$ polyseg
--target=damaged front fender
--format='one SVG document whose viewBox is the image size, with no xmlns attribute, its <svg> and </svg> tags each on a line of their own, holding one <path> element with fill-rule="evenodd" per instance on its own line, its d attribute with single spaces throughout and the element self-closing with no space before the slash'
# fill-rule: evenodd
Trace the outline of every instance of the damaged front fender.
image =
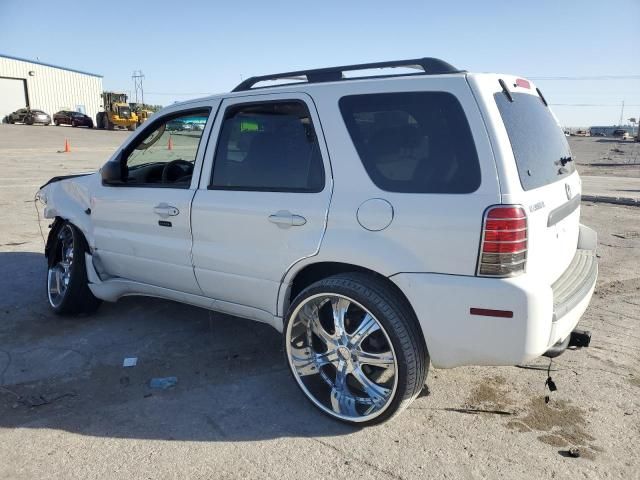
<svg viewBox="0 0 640 480">
<path fill-rule="evenodd" d="M 55 234 L 54 230 L 61 220 L 68 221 L 77 227 L 84 235 L 90 247 L 93 247 L 93 230 L 90 217 L 91 213 L 91 192 L 100 182 L 99 173 L 83 175 L 77 175 L 66 177 L 55 177 L 40 188 L 36 196 L 44 205 L 44 217 L 48 219 L 55 219 L 49 237 Z"/>
</svg>

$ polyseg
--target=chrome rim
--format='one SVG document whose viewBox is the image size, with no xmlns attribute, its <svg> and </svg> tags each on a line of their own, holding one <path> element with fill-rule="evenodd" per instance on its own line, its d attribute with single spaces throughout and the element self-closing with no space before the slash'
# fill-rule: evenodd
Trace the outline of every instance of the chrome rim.
<svg viewBox="0 0 640 480">
<path fill-rule="evenodd" d="M 74 249 L 73 248 L 73 233 L 69 225 L 65 225 L 58 234 L 58 242 L 56 256 L 56 263 L 48 269 L 47 286 L 49 302 L 53 307 L 57 307 L 61 304 L 68 289 L 71 278 L 71 273 L 73 262 Z"/>
<path fill-rule="evenodd" d="M 337 294 L 318 294 L 308 298 L 295 309 L 288 324 L 286 335 L 286 347 L 289 364 L 298 383 L 307 396 L 320 408 L 334 417 L 354 422 L 362 422 L 373 419 L 384 412 L 393 398 L 397 388 L 397 360 L 392 344 L 382 325 L 373 314 L 353 299 Z"/>
</svg>

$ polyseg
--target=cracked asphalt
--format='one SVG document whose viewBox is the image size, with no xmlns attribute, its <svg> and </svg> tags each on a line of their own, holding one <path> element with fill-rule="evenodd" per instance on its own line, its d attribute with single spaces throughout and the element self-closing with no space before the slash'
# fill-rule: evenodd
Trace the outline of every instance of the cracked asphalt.
<svg viewBox="0 0 640 480">
<path fill-rule="evenodd" d="M 116 304 L 103 304 L 94 316 L 60 319 L 49 312 L 45 296 L 45 265 L 33 194 L 49 177 L 98 168 L 128 133 L 65 128 L 0 125 L 0 161 L 4 171 L 0 184 L 3 226 L 0 230 L 0 392 L 0 479 L 198 478 L 363 479 L 591 478 L 595 479 L 640 478 L 640 328 L 640 208 L 583 202 L 582 221 L 599 232 L 600 275 L 595 296 L 580 325 L 593 331 L 592 347 L 566 353 L 553 362 L 550 373 L 558 387 L 546 405 L 544 384 L 549 361 L 540 359 L 528 365 L 496 368 L 473 367 L 431 371 L 423 394 L 400 417 L 377 427 L 358 429 L 338 424 L 319 413 L 304 399 L 285 367 L 279 335 L 268 326 L 167 301 L 148 298 L 126 298 Z M 165 391 L 150 390 L 148 380 L 160 376 L 177 376 L 178 385 Z M 122 368 L 124 357 L 138 356 L 137 367 Z M 71 141 L 72 153 L 58 155 L 66 137 Z M 599 176 L 598 165 L 577 165 Z M 579 448 L 580 459 L 567 456 L 569 448 Z M 581 138 L 579 148 L 588 153 L 589 145 Z M 606 176 L 617 167 L 607 164 Z"/>
</svg>

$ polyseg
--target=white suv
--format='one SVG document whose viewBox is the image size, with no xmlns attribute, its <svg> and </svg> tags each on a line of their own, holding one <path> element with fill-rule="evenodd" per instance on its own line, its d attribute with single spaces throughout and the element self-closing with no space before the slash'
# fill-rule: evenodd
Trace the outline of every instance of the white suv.
<svg viewBox="0 0 640 480">
<path fill-rule="evenodd" d="M 53 179 L 38 192 L 48 218 L 54 219 L 46 248 L 48 263 L 47 289 L 50 306 L 60 315 L 93 311 L 101 300 L 114 301 L 127 294 L 161 297 L 267 323 L 282 332 L 288 364 L 301 390 L 322 412 L 346 422 L 366 424 L 384 421 L 405 408 L 423 388 L 430 362 L 441 368 L 469 365 L 512 365 L 561 353 L 568 345 L 587 346 L 590 334 L 573 330 L 590 302 L 597 276 L 595 232 L 579 223 L 581 183 L 563 132 L 539 90 L 529 81 L 509 75 L 466 73 L 438 59 L 425 58 L 285 73 L 247 79 L 230 93 L 176 104 L 162 110 L 135 132 L 98 173 Z M 380 76 L 352 76 L 356 70 L 385 69 Z M 175 129 L 178 124 L 202 124 L 202 129 Z"/>
</svg>

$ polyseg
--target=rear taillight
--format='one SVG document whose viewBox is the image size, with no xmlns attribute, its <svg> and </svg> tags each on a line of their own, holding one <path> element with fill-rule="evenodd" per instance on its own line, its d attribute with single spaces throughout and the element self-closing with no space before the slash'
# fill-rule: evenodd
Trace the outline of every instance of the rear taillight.
<svg viewBox="0 0 640 480">
<path fill-rule="evenodd" d="M 527 253 L 527 218 L 523 207 L 509 205 L 491 206 L 485 213 L 482 231 L 482 239 L 480 248 L 477 274 L 481 276 L 506 277 L 522 273 L 525 269 Z"/>
</svg>

